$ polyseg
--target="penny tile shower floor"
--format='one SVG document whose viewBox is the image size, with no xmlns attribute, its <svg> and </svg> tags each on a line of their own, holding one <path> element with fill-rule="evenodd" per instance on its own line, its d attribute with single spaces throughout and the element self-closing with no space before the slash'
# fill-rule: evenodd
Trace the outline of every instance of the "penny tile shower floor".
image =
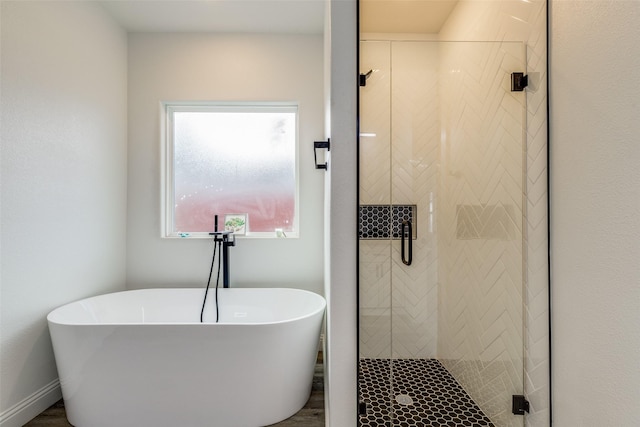
<svg viewBox="0 0 640 427">
<path fill-rule="evenodd" d="M 393 390 L 389 390 L 391 373 L 390 359 L 360 359 L 359 381 L 360 391 L 360 401 L 366 403 L 366 415 L 360 415 L 360 427 L 415 427 L 472 426 L 470 427 L 495 427 L 441 363 L 434 359 L 393 359 Z"/>
</svg>

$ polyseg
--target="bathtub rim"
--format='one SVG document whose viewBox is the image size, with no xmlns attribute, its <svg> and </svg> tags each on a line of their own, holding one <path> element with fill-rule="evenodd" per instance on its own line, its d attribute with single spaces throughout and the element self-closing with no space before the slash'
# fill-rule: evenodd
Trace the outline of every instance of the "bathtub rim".
<svg viewBox="0 0 640 427">
<path fill-rule="evenodd" d="M 314 298 L 318 298 L 318 307 L 303 315 L 287 318 L 283 320 L 254 322 L 223 322 L 217 323 L 209 321 L 201 322 L 196 321 L 180 322 L 171 321 L 153 322 L 99 322 L 95 321 L 89 322 L 75 322 L 68 319 L 56 319 L 56 317 L 62 317 L 61 313 L 70 306 L 98 299 L 102 297 L 128 293 L 139 293 L 159 291 L 199 290 L 204 292 L 205 288 L 193 287 L 172 287 L 170 288 L 151 288 L 131 289 L 106 293 L 88 297 L 73 301 L 62 305 L 55 308 L 47 314 L 46 319 L 49 324 L 54 325 L 79 327 L 134 326 L 142 326 L 146 327 L 159 326 L 188 326 L 192 327 L 231 326 L 237 327 L 246 326 L 250 326 L 255 327 L 291 323 L 314 317 L 325 312 L 327 303 L 324 296 L 309 290 L 294 288 L 277 287 L 261 288 L 256 287 L 238 288 L 229 288 L 235 290 L 245 290 L 249 291 L 254 290 L 277 290 L 292 291 L 295 293 L 301 293 L 312 294 Z M 215 288 L 209 290 L 209 294 L 207 298 L 213 298 L 213 292 L 215 292 Z M 223 291 L 222 287 L 219 291 Z"/>
</svg>

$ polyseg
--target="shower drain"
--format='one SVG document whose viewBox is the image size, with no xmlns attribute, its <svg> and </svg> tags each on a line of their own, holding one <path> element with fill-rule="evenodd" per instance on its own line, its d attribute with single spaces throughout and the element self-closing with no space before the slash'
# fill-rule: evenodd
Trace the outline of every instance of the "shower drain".
<svg viewBox="0 0 640 427">
<path fill-rule="evenodd" d="M 413 404 L 413 399 L 409 396 L 405 394 L 400 394 L 396 396 L 395 400 L 396 400 L 398 404 L 407 406 Z"/>
</svg>

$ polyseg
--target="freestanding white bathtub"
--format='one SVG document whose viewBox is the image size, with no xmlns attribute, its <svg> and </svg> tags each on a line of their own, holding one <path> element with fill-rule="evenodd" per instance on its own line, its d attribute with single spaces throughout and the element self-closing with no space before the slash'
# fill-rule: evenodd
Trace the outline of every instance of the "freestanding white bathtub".
<svg viewBox="0 0 640 427">
<path fill-rule="evenodd" d="M 265 426 L 288 418 L 304 406 L 310 393 L 325 303 L 321 296 L 307 291 L 291 289 L 252 289 L 219 289 L 220 323 L 215 323 L 214 289 L 209 291 L 203 324 L 199 319 L 205 289 L 152 289 L 118 292 L 77 301 L 54 310 L 47 316 L 68 420 L 75 427 L 161 427 L 220 427 Z"/>
</svg>

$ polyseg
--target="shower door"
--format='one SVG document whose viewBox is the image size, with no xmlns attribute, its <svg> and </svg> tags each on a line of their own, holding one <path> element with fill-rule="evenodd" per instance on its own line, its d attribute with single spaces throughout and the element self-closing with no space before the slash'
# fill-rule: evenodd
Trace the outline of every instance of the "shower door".
<svg viewBox="0 0 640 427">
<path fill-rule="evenodd" d="M 360 53 L 361 85 L 360 89 L 359 312 L 359 390 L 361 426 L 414 425 L 417 420 L 428 426 L 455 425 L 524 426 L 524 416 L 512 414 L 512 396 L 523 395 L 523 290 L 526 281 L 523 224 L 525 220 L 525 94 L 511 91 L 511 73 L 525 71 L 525 51 L 522 42 L 490 42 L 362 41 Z"/>
</svg>

